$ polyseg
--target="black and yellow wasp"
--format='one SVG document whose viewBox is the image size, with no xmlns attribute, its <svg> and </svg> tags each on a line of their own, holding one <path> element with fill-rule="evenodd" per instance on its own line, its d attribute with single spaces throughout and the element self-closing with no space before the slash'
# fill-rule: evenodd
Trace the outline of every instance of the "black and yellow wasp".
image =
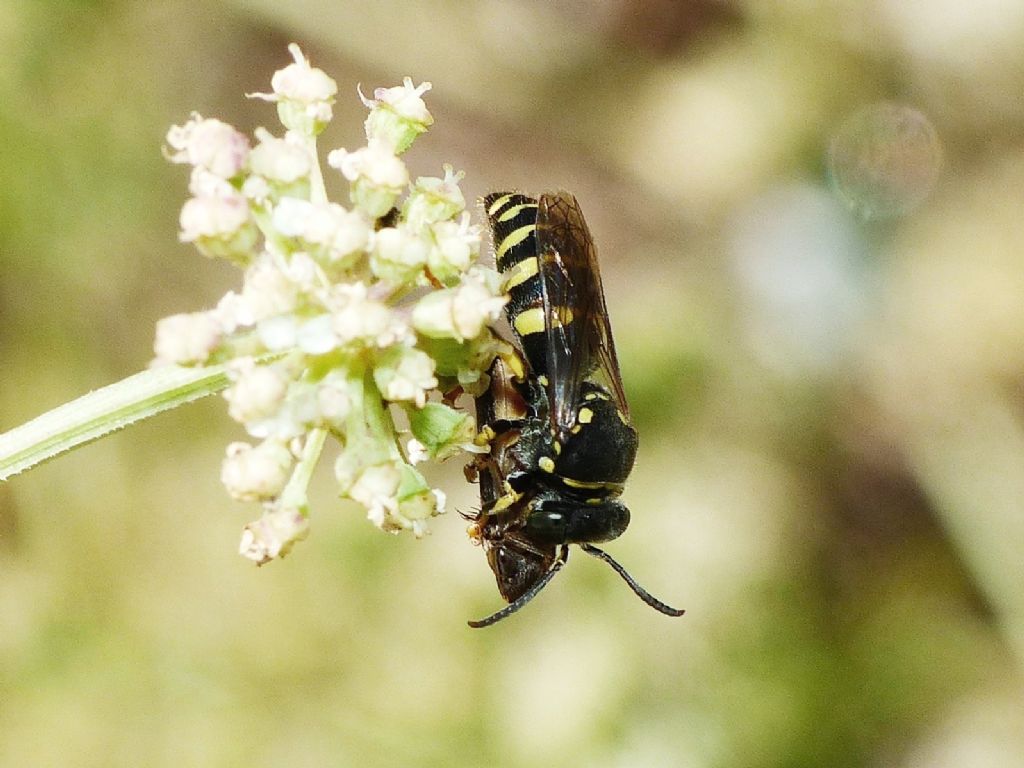
<svg viewBox="0 0 1024 768">
<path fill-rule="evenodd" d="M 637 452 L 637 433 L 631 424 L 603 294 L 594 244 L 576 198 L 567 192 L 546 193 L 535 199 L 516 193 L 492 193 L 483 200 L 492 235 L 496 261 L 510 299 L 504 311 L 523 355 L 496 359 L 492 367 L 490 388 L 476 400 L 477 418 L 491 450 L 467 469 L 480 481 L 481 510 L 472 516 L 471 535 L 482 544 L 507 606 L 483 620 L 469 622 L 472 627 L 488 626 L 517 611 L 545 587 L 567 560 L 570 543 L 608 563 L 649 606 L 674 617 L 683 614 L 652 597 L 609 555 L 592 544 L 621 536 L 630 521 L 629 510 L 619 499 Z"/>
</svg>

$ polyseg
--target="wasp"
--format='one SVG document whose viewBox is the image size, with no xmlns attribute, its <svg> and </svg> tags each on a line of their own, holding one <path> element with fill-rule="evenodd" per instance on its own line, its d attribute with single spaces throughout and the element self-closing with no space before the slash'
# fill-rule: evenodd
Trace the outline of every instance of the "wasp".
<svg viewBox="0 0 1024 768">
<path fill-rule="evenodd" d="M 620 497 L 635 460 L 638 436 L 630 420 L 598 268 L 596 249 L 576 197 L 562 190 L 533 198 L 512 192 L 490 193 L 483 201 L 493 241 L 496 263 L 509 299 L 504 311 L 521 354 L 496 358 L 490 370 L 490 387 L 476 399 L 477 419 L 490 452 L 479 456 L 466 472 L 480 484 L 481 509 L 471 516 L 470 536 L 483 547 L 503 598 L 509 604 L 483 620 L 468 622 L 473 628 L 488 626 L 518 611 L 538 594 L 567 562 L 570 543 L 610 565 L 645 603 L 664 614 L 678 616 L 684 614 L 653 597 L 635 581 L 617 561 L 593 544 L 618 538 L 628 526 L 630 514 Z"/>
</svg>

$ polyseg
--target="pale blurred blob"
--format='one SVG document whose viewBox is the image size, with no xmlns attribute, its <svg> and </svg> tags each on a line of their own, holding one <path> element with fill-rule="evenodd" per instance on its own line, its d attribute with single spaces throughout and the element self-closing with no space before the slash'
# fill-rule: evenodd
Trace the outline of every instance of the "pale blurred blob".
<svg viewBox="0 0 1024 768">
<path fill-rule="evenodd" d="M 600 33 L 613 19 L 614 3 L 592 3 L 585 14 L 572 14 L 573 24 L 566 25 L 566 19 L 573 9 L 565 3 L 553 4 L 542 2 L 521 3 L 502 0 L 489 0 L 478 5 L 476 12 L 481 42 L 494 59 L 514 71 L 549 75 L 554 71 L 571 69 L 596 52 L 598 43 L 595 33 Z M 551 29 L 559 29 L 558 34 L 550 34 Z"/>
<path fill-rule="evenodd" d="M 837 193 L 850 208 L 866 219 L 890 218 L 907 214 L 921 205 L 931 192 L 938 178 L 942 159 L 941 145 L 934 127 L 924 114 L 909 106 L 892 103 L 882 103 L 865 107 L 844 121 L 830 143 L 828 151 L 828 165 L 831 181 Z"/>
<path fill-rule="evenodd" d="M 959 703 L 943 722 L 933 729 L 911 753 L 903 766 L 911 768 L 1007 768 L 1024 764 L 1024 730 L 1020 727 L 1024 719 L 1024 704 L 1019 695 L 996 695 Z"/>
<path fill-rule="evenodd" d="M 771 190 L 753 199 L 737 212 L 731 226 L 730 249 L 739 284 L 744 294 L 740 308 L 745 331 L 755 354 L 766 364 L 788 375 L 823 373 L 836 364 L 847 350 L 853 326 L 863 311 L 863 246 L 851 219 L 825 190 L 805 183 Z"/>
<path fill-rule="evenodd" d="M 1020 39 L 1024 31 L 1024 4 L 1017 0 L 896 0 L 878 0 L 877 17 L 882 26 L 909 55 L 945 68 L 956 69 L 964 76 L 986 70 L 998 60 L 1008 55 L 1020 58 Z"/>
</svg>

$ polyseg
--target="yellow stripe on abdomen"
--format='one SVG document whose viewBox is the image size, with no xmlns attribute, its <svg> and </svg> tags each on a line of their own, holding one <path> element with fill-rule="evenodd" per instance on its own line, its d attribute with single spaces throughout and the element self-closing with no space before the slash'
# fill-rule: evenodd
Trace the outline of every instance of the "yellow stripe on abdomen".
<svg viewBox="0 0 1024 768">
<path fill-rule="evenodd" d="M 545 331 L 545 319 L 543 307 L 534 307 L 525 310 L 515 317 L 513 323 L 513 327 L 520 336 L 524 336 Z"/>
<path fill-rule="evenodd" d="M 524 336 L 543 331 L 546 326 L 544 308 L 539 306 L 527 309 L 517 315 L 513 322 L 513 326 L 520 335 Z M 555 328 L 566 326 L 573 321 L 574 316 L 572 310 L 567 307 L 557 307 L 552 318 L 551 327 Z"/>
<path fill-rule="evenodd" d="M 503 291 L 507 291 L 522 284 L 538 274 L 538 259 L 535 257 L 529 257 L 515 264 L 505 275 Z"/>
<path fill-rule="evenodd" d="M 503 222 L 512 219 L 522 211 L 529 208 L 535 209 L 539 206 L 535 203 L 523 203 L 511 207 L 507 210 L 502 212 L 500 216 L 497 219 L 498 222 Z"/>
<path fill-rule="evenodd" d="M 487 214 L 490 216 L 494 216 L 503 206 L 507 204 L 512 197 L 514 193 L 507 193 L 502 195 L 495 200 L 487 210 Z"/>
<path fill-rule="evenodd" d="M 511 249 L 522 242 L 533 233 L 536 228 L 536 224 L 528 224 L 513 230 L 500 244 L 496 253 L 496 260 L 500 262 L 504 255 Z"/>
</svg>

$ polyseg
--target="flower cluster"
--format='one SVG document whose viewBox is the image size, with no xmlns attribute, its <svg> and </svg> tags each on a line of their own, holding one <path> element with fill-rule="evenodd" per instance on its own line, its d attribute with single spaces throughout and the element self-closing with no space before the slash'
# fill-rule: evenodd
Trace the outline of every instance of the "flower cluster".
<svg viewBox="0 0 1024 768">
<path fill-rule="evenodd" d="M 253 441 L 231 443 L 222 470 L 222 481 L 233 499 L 260 501 L 264 515 L 244 529 L 241 552 L 259 564 L 284 554 L 308 532 L 307 484 L 328 436 L 342 446 L 334 470 L 340 495 L 363 505 L 370 520 L 385 531 L 425 533 L 427 519 L 443 511 L 444 494 L 430 488 L 414 464 L 425 458 L 444 458 L 472 446 L 477 431 L 473 418 L 438 400 L 438 392 L 480 392 L 491 360 L 505 348 L 490 330 L 504 303 L 497 274 L 476 264 L 481 235 L 467 213 L 457 174 L 446 165 L 443 177 L 411 179 L 400 156 L 433 121 L 422 99 L 429 83 L 376 90 L 367 105 L 366 147 L 330 151 L 327 162 L 349 182 L 349 207 L 327 200 L 315 139 L 331 119 L 336 83 L 291 46 L 294 62 L 273 75 L 272 93 L 252 96 L 276 103 L 284 136 L 257 129 L 254 143 L 228 124 L 196 115 L 167 133 L 168 159 L 191 166 L 190 193 L 180 216 L 181 240 L 191 242 L 205 255 L 231 260 L 245 271 L 240 289 L 226 294 L 213 310 L 167 317 L 156 325 L 155 364 L 195 365 L 226 364 L 232 384 L 225 392 L 230 416 L 242 424 Z M 401 442 L 394 417 L 403 411 L 412 438 Z"/>
</svg>

